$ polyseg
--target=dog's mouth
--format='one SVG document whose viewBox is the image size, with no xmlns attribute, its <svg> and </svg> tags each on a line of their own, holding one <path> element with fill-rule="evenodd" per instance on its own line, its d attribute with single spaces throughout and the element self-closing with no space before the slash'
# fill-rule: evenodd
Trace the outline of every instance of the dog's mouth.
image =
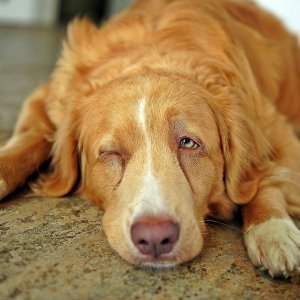
<svg viewBox="0 0 300 300">
<path fill-rule="evenodd" d="M 140 267 L 153 268 L 157 269 L 170 268 L 177 266 L 180 262 L 176 257 L 175 255 L 165 255 L 157 257 L 157 258 L 149 256 L 140 255 L 134 259 L 135 263 L 134 264 Z"/>
<path fill-rule="evenodd" d="M 179 262 L 161 261 L 162 260 L 154 262 L 149 262 L 143 263 L 139 265 L 142 268 L 161 269 L 173 268 L 177 266 Z"/>
</svg>

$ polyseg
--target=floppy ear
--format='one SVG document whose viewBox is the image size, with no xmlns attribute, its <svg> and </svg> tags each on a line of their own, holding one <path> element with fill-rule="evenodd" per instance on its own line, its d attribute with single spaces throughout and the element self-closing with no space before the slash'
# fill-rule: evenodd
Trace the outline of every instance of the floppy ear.
<svg viewBox="0 0 300 300">
<path fill-rule="evenodd" d="M 272 149 L 264 132 L 260 129 L 267 126 L 260 124 L 263 120 L 257 116 L 262 112 L 269 123 L 272 122 L 273 109 L 267 108 L 267 100 L 261 98 L 263 97 L 257 88 L 256 83 L 248 66 L 240 61 L 240 65 L 243 65 L 242 76 L 239 70 L 229 68 L 228 66 L 213 62 L 201 65 L 201 72 L 196 72 L 199 74 L 197 79 L 209 94 L 207 100 L 214 114 L 219 130 L 225 164 L 224 177 L 226 190 L 228 195 L 235 204 L 244 204 L 251 200 L 257 192 L 260 180 L 271 165 Z"/>
<path fill-rule="evenodd" d="M 71 191 L 75 184 L 78 176 L 78 162 L 77 145 L 74 132 L 70 125 L 70 121 L 66 118 L 61 126 L 58 130 L 55 136 L 55 141 L 52 150 L 52 157 L 50 169 L 47 173 L 41 174 L 37 181 L 31 185 L 31 189 L 38 195 L 52 196 L 57 197 L 65 195 Z"/>
<path fill-rule="evenodd" d="M 247 103 L 248 99 L 244 99 L 239 103 L 239 99 L 233 99 L 229 92 L 226 92 L 214 99 L 213 108 L 219 130 L 222 145 L 222 149 L 225 163 L 225 174 L 224 178 L 227 193 L 233 202 L 237 204 L 244 204 L 248 202 L 254 197 L 257 192 L 260 180 L 266 171 L 270 167 L 272 152 L 271 147 L 266 137 L 256 122 L 260 122 L 253 117 L 250 105 L 247 104 L 252 100 Z"/>
<path fill-rule="evenodd" d="M 63 52 L 55 69 L 51 79 L 51 94 L 48 101 L 59 102 L 58 99 L 69 98 L 74 102 L 76 98 L 76 93 L 82 85 L 84 76 L 89 69 L 98 54 L 97 51 L 89 51 L 97 29 L 91 20 L 86 19 L 75 19 L 68 28 L 68 35 L 67 42 L 64 43 Z M 49 173 L 41 174 L 36 183 L 31 184 L 31 188 L 36 194 L 52 196 L 62 196 L 70 192 L 75 185 L 78 175 L 78 164 L 77 145 L 73 123 L 75 113 L 71 107 L 62 107 L 60 109 L 62 123 L 60 123 L 55 135 L 51 155 L 52 158 Z M 79 83 L 80 81 L 81 85 L 74 86 L 74 82 Z M 69 103 L 69 100 L 60 102 Z"/>
</svg>

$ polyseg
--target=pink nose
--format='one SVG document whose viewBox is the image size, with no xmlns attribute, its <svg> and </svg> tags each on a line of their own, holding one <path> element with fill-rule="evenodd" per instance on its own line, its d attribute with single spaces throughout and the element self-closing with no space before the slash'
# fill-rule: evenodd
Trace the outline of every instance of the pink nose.
<svg viewBox="0 0 300 300">
<path fill-rule="evenodd" d="M 177 241 L 179 236 L 179 225 L 173 221 L 169 219 L 154 218 L 150 217 L 142 217 L 133 224 L 131 228 L 131 238 L 133 242 L 138 249 L 142 254 L 149 255 L 155 258 L 157 258 L 162 254 L 170 253 Z"/>
</svg>

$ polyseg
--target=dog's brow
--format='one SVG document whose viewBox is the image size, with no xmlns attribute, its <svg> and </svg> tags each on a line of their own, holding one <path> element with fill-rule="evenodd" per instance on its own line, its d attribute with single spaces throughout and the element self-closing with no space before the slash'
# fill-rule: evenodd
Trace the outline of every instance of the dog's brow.
<svg viewBox="0 0 300 300">
<path fill-rule="evenodd" d="M 115 142 L 112 135 L 108 134 L 105 135 L 101 138 L 99 143 L 98 148 L 104 148 L 111 147 L 115 146 Z"/>
<path fill-rule="evenodd" d="M 137 117 L 138 121 L 141 126 L 145 135 L 146 132 L 146 116 L 145 112 L 146 104 L 146 98 L 144 97 L 138 101 L 137 110 Z"/>
<path fill-rule="evenodd" d="M 147 101 L 146 97 L 142 97 L 138 102 L 136 111 L 137 121 L 139 126 L 142 130 L 143 136 L 144 134 L 146 148 L 147 154 L 147 160 L 150 164 L 151 166 L 151 159 L 152 161 L 151 154 L 151 150 L 152 146 L 151 139 L 149 134 L 149 130 L 147 126 L 147 122 L 146 107 Z"/>
</svg>

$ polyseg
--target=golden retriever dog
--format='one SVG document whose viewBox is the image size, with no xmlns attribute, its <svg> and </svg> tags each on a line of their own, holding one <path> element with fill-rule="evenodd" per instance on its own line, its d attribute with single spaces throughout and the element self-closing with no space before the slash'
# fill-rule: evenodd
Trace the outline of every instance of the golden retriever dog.
<svg viewBox="0 0 300 300">
<path fill-rule="evenodd" d="M 205 234 L 205 217 L 209 216 L 220 219 L 230 219 L 235 209 L 240 207 L 243 218 L 244 237 L 249 256 L 254 265 L 267 269 L 272 276 L 288 276 L 300 271 L 300 232 L 291 219 L 300 215 L 300 144 L 296 134 L 300 121 L 300 53 L 296 37 L 289 33 L 277 19 L 251 1 L 233 0 L 140 0 L 99 28 L 87 18 L 74 20 L 68 29 L 68 35 L 60 58 L 48 82 L 33 93 L 26 101 L 12 137 L 0 151 L 0 199 L 5 197 L 23 183 L 46 160 L 51 159 L 50 167 L 29 185 L 36 195 L 62 196 L 74 191 L 91 200 L 104 209 L 103 226 L 110 245 L 127 261 L 141 266 L 168 267 L 190 260 L 199 254 L 202 248 Z"/>
</svg>

